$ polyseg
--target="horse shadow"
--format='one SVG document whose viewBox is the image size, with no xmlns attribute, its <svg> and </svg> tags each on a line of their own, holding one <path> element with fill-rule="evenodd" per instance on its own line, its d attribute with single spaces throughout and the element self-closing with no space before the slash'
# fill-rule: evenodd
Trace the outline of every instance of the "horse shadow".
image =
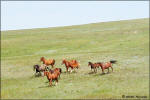
<svg viewBox="0 0 150 100">
<path fill-rule="evenodd" d="M 95 72 L 90 72 L 87 74 L 95 74 Z"/>
<path fill-rule="evenodd" d="M 66 74 L 78 73 L 76 72 L 78 71 L 71 71 L 73 72 L 67 71 L 69 72 L 65 71 L 61 73 Z"/>
<path fill-rule="evenodd" d="M 53 87 L 57 85 L 53 84 L 51 86 L 49 85 L 37 87 L 40 88 L 44 88 Z"/>
</svg>

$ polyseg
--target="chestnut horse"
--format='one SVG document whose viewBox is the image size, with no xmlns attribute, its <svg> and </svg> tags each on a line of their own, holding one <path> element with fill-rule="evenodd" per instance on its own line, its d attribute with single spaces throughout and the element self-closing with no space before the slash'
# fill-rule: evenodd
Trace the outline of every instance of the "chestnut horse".
<svg viewBox="0 0 150 100">
<path fill-rule="evenodd" d="M 75 60 L 68 61 L 64 59 L 63 58 L 62 64 L 65 64 L 66 68 L 66 72 L 68 72 L 69 66 L 71 69 L 71 73 L 73 69 L 77 68 L 78 69 L 80 64 Z"/>
<path fill-rule="evenodd" d="M 102 70 L 103 75 L 104 74 L 104 70 L 107 69 L 108 69 L 108 72 L 106 73 L 109 73 L 109 66 L 112 70 L 113 73 L 113 69 L 112 64 L 114 64 L 118 61 L 114 60 L 111 60 L 111 61 L 104 63 L 100 62 L 98 63 L 100 66 Z"/>
<path fill-rule="evenodd" d="M 42 61 L 44 65 L 45 64 L 47 66 L 51 65 L 53 69 L 55 62 L 55 60 L 53 59 L 49 59 L 47 60 L 43 57 L 41 57 L 40 61 Z"/>
<path fill-rule="evenodd" d="M 54 71 L 57 72 L 58 72 L 59 76 L 60 79 L 60 74 L 62 73 L 62 69 L 60 68 L 55 68 Z"/>
<path fill-rule="evenodd" d="M 48 82 L 49 80 L 49 85 L 52 86 L 52 81 L 56 81 L 56 85 L 55 83 L 56 86 L 58 82 L 58 78 L 60 74 L 58 71 L 55 71 L 50 69 L 50 71 L 44 71 L 44 76 L 47 76 Z"/>
<path fill-rule="evenodd" d="M 97 68 L 101 67 L 100 66 L 99 63 L 96 63 L 88 62 L 88 66 L 91 66 L 91 72 L 93 68 L 94 70 L 95 74 L 97 72 Z"/>
</svg>

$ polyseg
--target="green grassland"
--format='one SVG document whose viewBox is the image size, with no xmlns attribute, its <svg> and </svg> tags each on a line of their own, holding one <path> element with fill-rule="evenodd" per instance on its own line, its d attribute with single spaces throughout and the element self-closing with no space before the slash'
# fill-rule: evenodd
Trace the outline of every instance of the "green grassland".
<svg viewBox="0 0 150 100">
<path fill-rule="evenodd" d="M 103 99 L 101 98 L 107 99 L 111 98 L 114 99 L 118 98 L 118 99 L 122 98 L 122 95 L 137 96 L 147 96 L 149 99 L 149 18 L 144 19 L 128 20 L 111 22 L 95 23 L 83 25 L 72 26 L 51 28 L 32 29 L 24 30 L 2 31 L 1 34 L 1 97 L 4 99 L 11 99 L 9 98 L 18 99 L 37 99 L 41 98 L 48 99 L 58 99 L 62 98 L 67 99 Z M 41 64 L 39 61 L 42 56 L 46 57 L 48 59 L 52 58 L 56 60 L 55 67 L 59 67 L 62 68 L 63 72 L 57 86 L 49 87 L 47 81 L 47 77 L 34 77 L 33 64 Z M 113 65 L 114 71 L 109 73 L 110 74 L 101 75 L 101 71 L 100 68 L 96 74 L 90 74 L 91 70 L 88 66 L 88 61 L 95 62 L 106 62 L 113 59 L 118 61 L 118 63 Z M 63 58 L 70 59 L 77 59 L 80 63 L 80 68 L 71 74 L 65 73 L 66 69 L 61 63 Z"/>
</svg>

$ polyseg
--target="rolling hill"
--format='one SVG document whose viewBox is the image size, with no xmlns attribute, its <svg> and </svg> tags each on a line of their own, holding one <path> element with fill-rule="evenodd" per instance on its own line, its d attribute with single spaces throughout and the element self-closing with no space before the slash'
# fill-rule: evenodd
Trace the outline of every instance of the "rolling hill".
<svg viewBox="0 0 150 100">
<path fill-rule="evenodd" d="M 1 34 L 1 95 L 2 99 L 11 99 L 9 98 L 18 99 L 54 99 L 54 98 L 58 99 L 62 98 L 67 99 L 96 99 L 94 98 L 102 99 L 111 98 L 113 99 L 118 98 L 118 99 L 122 98 L 122 95 L 129 96 L 147 96 L 149 99 L 149 18 L 144 18 L 146 19 L 141 19 L 118 21 L 97 23 L 93 23 L 84 25 L 79 25 L 62 27 L 48 28 L 30 29 L 22 30 L 2 31 Z M 41 64 L 39 61 L 42 56 L 46 57 L 48 59 L 52 58 L 56 60 L 55 67 L 59 67 L 62 68 L 63 72 L 57 86 L 48 87 L 48 85 L 46 77 L 34 77 L 33 65 L 37 64 Z M 95 62 L 106 62 L 112 60 L 118 60 L 117 64 L 113 64 L 114 72 L 108 73 L 110 74 L 101 75 L 101 70 L 100 68 L 96 74 L 90 74 L 91 70 L 88 66 L 88 61 Z M 65 73 L 66 69 L 61 63 L 63 58 L 70 59 L 77 59 L 80 63 L 80 68 L 71 74 Z"/>
</svg>

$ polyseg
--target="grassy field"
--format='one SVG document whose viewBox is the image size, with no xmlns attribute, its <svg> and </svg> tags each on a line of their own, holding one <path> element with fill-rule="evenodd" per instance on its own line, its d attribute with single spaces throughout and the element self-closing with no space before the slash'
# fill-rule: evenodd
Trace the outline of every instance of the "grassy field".
<svg viewBox="0 0 150 100">
<path fill-rule="evenodd" d="M 114 99 L 118 98 L 118 99 L 122 98 L 122 95 L 129 96 L 147 96 L 149 99 L 149 18 L 145 19 L 141 19 L 109 22 L 104 23 L 95 23 L 83 25 L 72 26 L 51 28 L 35 29 L 24 30 L 2 31 L 1 34 L 1 95 L 2 99 L 11 99 L 9 98 L 18 99 L 37 99 L 41 98 L 48 99 L 58 99 L 62 98 L 67 99 L 96 99 L 94 98 L 103 99 L 101 98 L 107 99 L 111 98 Z M 42 56 L 46 57 L 48 59 L 52 58 L 56 60 L 55 67 L 60 67 L 64 70 L 57 86 L 49 87 L 47 81 L 46 77 L 34 77 L 33 64 L 41 64 L 39 61 Z M 98 73 L 94 74 L 90 74 L 91 70 L 88 66 L 88 61 L 97 62 L 101 61 L 105 62 L 113 59 L 118 61 L 118 63 L 113 65 L 114 71 L 108 74 L 100 75 L 102 70 L 98 70 Z M 65 73 L 66 69 L 61 63 L 63 58 L 70 59 L 77 59 L 81 63 L 80 69 L 76 70 L 76 73 Z"/>
</svg>

